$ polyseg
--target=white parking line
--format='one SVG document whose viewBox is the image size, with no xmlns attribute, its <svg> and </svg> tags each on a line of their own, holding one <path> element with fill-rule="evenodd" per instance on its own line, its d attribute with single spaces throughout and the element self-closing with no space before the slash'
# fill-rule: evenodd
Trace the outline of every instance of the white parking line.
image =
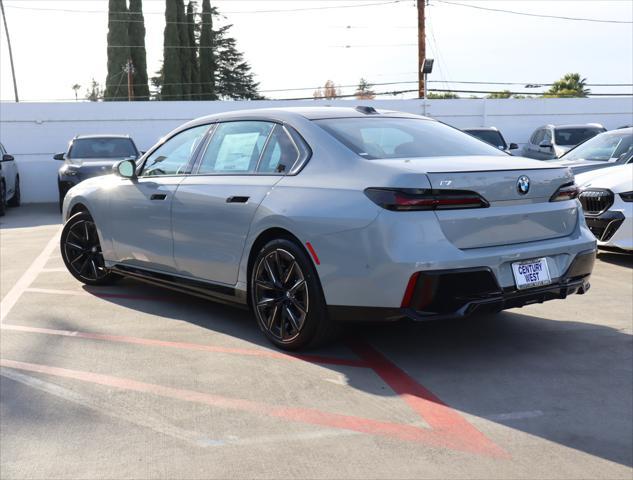
<svg viewBox="0 0 633 480">
<path fill-rule="evenodd" d="M 0 324 L 4 322 L 5 317 L 9 314 L 12 309 L 24 292 L 32 283 L 36 278 L 44 267 L 54 249 L 58 247 L 59 239 L 62 227 L 57 231 L 52 237 L 39 255 L 27 269 L 16 283 L 0 302 Z"/>
<path fill-rule="evenodd" d="M 74 295 L 87 296 L 91 294 L 83 290 L 77 290 L 63 289 L 65 290 L 57 289 L 30 288 L 26 288 L 23 292 L 34 293 L 54 294 L 59 295 Z"/>
<path fill-rule="evenodd" d="M 545 414 L 540 410 L 533 411 L 513 412 L 508 413 L 489 415 L 485 416 L 486 419 L 495 421 L 514 420 L 533 418 L 542 416 Z"/>
</svg>

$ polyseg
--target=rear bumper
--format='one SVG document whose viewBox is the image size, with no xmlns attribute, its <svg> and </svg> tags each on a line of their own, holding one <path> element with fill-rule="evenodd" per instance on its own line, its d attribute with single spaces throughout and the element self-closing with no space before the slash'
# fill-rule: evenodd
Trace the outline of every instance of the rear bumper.
<svg viewBox="0 0 633 480">
<path fill-rule="evenodd" d="M 331 319 L 339 321 L 387 321 L 407 318 L 418 321 L 437 320 L 465 317 L 477 313 L 495 312 L 556 299 L 563 299 L 574 293 L 584 294 L 590 287 L 589 281 L 597 251 L 593 249 L 578 254 L 562 277 L 555 283 L 542 287 L 526 290 L 518 290 L 513 287 L 500 287 L 491 269 L 486 267 L 422 272 L 415 276 L 415 283 L 408 307 L 394 308 L 381 308 L 342 306 L 328 306 Z"/>
</svg>

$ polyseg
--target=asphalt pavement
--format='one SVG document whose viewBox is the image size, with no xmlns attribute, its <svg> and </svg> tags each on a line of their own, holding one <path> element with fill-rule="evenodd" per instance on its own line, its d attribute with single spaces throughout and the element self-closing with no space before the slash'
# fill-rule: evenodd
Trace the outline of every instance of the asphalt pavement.
<svg viewBox="0 0 633 480">
<path fill-rule="evenodd" d="M 58 250 L 59 216 L 55 206 L 25 205 L 0 218 L 0 319 L 0 478 L 184 478 L 548 478 L 631 478 L 633 474 L 633 254 L 600 252 L 588 294 L 461 321 L 352 326 L 345 336 L 329 347 L 291 356 L 268 345 L 248 312 L 128 280 L 111 287 L 85 288 L 66 272 Z"/>
</svg>

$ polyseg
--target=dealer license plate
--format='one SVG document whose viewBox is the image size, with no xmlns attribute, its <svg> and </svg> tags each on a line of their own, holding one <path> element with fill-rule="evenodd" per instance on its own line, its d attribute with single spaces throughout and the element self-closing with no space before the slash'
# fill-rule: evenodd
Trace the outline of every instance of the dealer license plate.
<svg viewBox="0 0 633 480">
<path fill-rule="evenodd" d="M 519 290 L 537 287 L 551 284 L 551 280 L 546 257 L 513 263 L 512 268 L 516 285 Z"/>
</svg>

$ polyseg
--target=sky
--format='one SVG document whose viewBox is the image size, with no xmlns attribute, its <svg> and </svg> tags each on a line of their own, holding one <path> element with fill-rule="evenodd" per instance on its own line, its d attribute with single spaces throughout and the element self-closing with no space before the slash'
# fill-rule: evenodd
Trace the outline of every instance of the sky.
<svg viewBox="0 0 633 480">
<path fill-rule="evenodd" d="M 590 86 L 592 93 L 633 93 L 633 2 L 629 0 L 500 0 L 492 1 L 458 0 L 427 0 L 427 56 L 435 59 L 434 69 L 429 78 L 429 89 L 509 90 L 527 93 L 541 91 L 547 88 L 524 89 L 524 84 L 550 83 L 568 72 L 578 72 L 592 84 L 630 84 L 618 87 Z M 210 0 L 224 16 L 223 22 L 233 24 L 232 33 L 260 83 L 260 88 L 268 98 L 310 97 L 314 88 L 330 79 L 339 85 L 356 85 L 361 77 L 374 84 L 393 83 L 373 87 L 376 92 L 417 89 L 417 12 L 414 0 L 320 0 Z M 104 84 L 106 73 L 107 0 L 4 0 L 21 101 L 74 101 L 73 84 L 81 84 L 80 100 L 92 78 Z M 164 0 L 144 0 L 148 70 L 150 76 L 159 68 L 163 53 Z M 0 31 L 0 101 L 13 101 L 13 88 L 5 32 L 3 25 Z M 616 21 L 630 23 L 603 23 L 534 17 L 480 9 L 472 7 L 507 10 L 525 13 Z M 453 83 L 458 81 L 515 82 L 519 85 L 473 85 Z M 399 98 L 413 98 L 417 93 L 404 93 Z M 354 87 L 343 87 L 342 93 L 353 93 Z M 305 90 L 273 91 L 300 88 Z"/>
</svg>

